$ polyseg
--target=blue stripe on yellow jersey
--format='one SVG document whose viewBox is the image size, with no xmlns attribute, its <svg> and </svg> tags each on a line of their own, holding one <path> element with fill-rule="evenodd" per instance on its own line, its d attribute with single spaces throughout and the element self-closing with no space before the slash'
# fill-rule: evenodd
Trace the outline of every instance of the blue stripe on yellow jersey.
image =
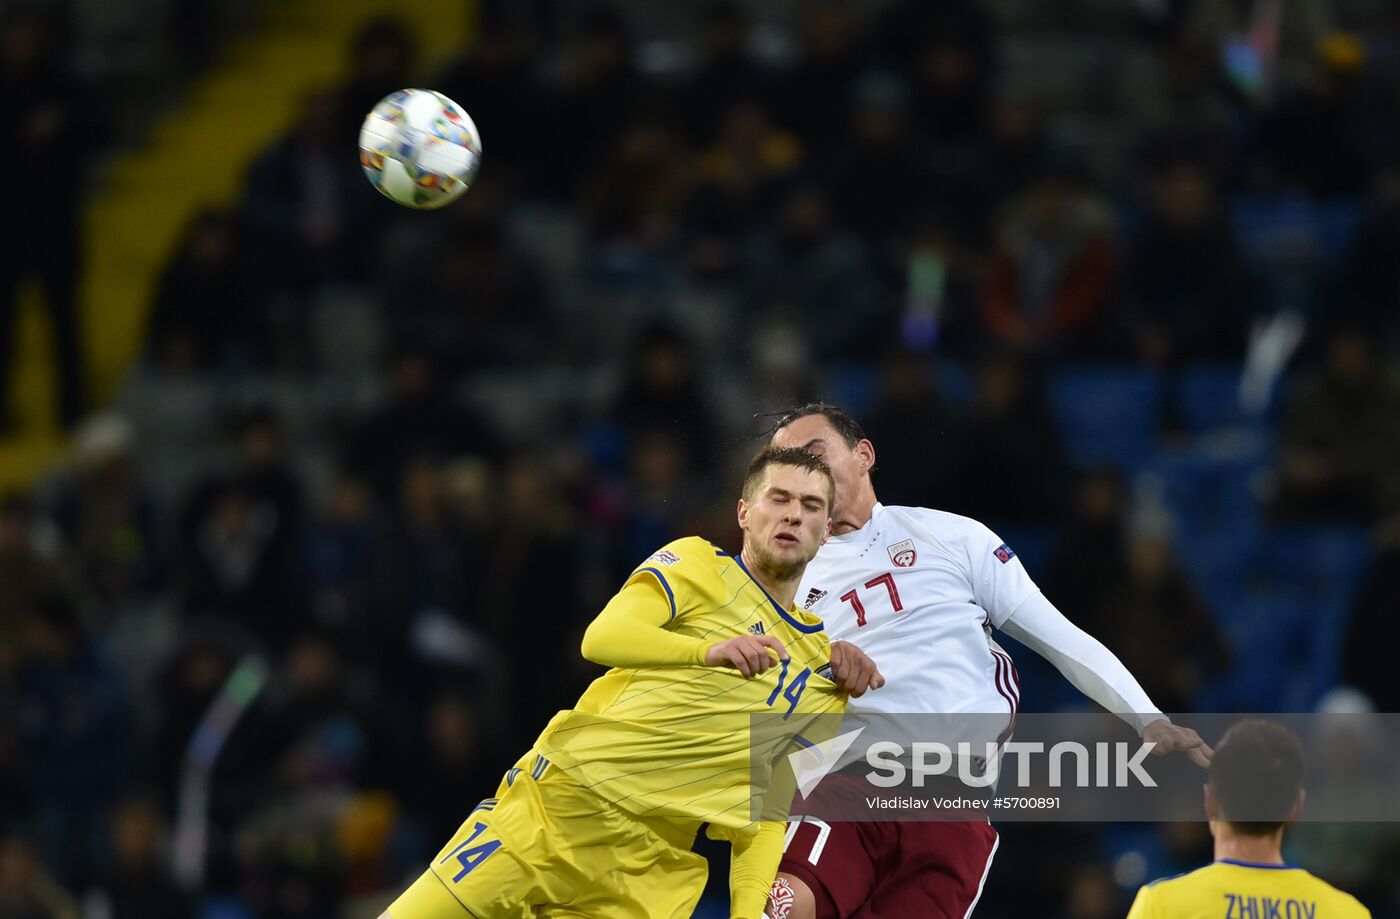
<svg viewBox="0 0 1400 919">
<path fill-rule="evenodd" d="M 1154 882 L 1140 889 L 1129 914 L 1129 919 L 1369 919 L 1371 913 L 1354 898 L 1296 866 L 1220 860 L 1195 871 Z"/>
</svg>

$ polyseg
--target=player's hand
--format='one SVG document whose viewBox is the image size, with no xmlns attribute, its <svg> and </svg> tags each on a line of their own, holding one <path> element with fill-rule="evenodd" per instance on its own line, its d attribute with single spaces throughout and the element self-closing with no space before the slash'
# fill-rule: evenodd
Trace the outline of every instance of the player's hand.
<svg viewBox="0 0 1400 919">
<path fill-rule="evenodd" d="M 1209 767 L 1214 752 L 1194 729 L 1172 724 L 1169 720 L 1162 718 L 1149 723 L 1142 731 L 1142 740 L 1156 743 L 1152 753 L 1156 755 L 1165 755 L 1173 752 L 1184 751 L 1192 761 L 1203 768 Z"/>
<path fill-rule="evenodd" d="M 738 669 L 747 679 L 762 673 L 778 662 L 789 660 L 789 655 L 781 641 L 774 636 L 764 635 L 743 635 L 708 647 L 704 662 L 710 666 L 723 666 Z"/>
<path fill-rule="evenodd" d="M 833 679 L 840 689 L 853 697 L 860 697 L 869 689 L 880 689 L 886 681 L 872 659 L 857 647 L 846 641 L 832 642 L 830 660 Z"/>
</svg>

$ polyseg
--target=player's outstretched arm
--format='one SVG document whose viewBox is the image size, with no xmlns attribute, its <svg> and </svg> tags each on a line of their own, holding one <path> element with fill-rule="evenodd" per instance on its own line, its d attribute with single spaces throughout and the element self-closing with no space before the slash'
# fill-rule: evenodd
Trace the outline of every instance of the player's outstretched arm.
<svg viewBox="0 0 1400 919">
<path fill-rule="evenodd" d="M 732 842 L 730 880 L 731 906 L 731 919 L 761 919 L 767 906 L 769 893 L 781 860 L 786 823 L 777 821 L 760 822 L 758 832 L 749 839 Z"/>
<path fill-rule="evenodd" d="M 623 668 L 695 666 L 706 663 L 705 654 L 712 643 L 663 628 L 672 618 L 671 602 L 660 584 L 651 578 L 638 578 L 629 583 L 613 597 L 585 631 L 581 651 L 586 659 L 604 666 Z"/>
<path fill-rule="evenodd" d="M 1121 661 L 1099 641 L 1070 621 L 1042 594 L 1037 593 L 1024 600 L 1001 625 L 1002 630 L 1052 663 L 1076 688 L 1104 708 L 1130 723 L 1140 733 L 1152 722 L 1165 718 Z"/>
<path fill-rule="evenodd" d="M 1209 766 L 1212 750 L 1193 729 L 1173 724 L 1160 712 L 1125 666 L 1100 642 L 1071 622 L 1041 594 L 1035 594 L 1022 603 L 1001 626 L 1004 631 L 1047 659 L 1082 692 L 1109 711 L 1132 724 L 1145 740 L 1153 742 L 1155 756 L 1181 751 L 1202 767 Z"/>
</svg>

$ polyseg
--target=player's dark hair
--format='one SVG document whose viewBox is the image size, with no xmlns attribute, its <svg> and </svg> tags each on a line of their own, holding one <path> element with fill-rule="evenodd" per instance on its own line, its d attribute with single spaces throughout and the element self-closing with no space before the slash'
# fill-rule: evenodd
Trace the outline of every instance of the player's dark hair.
<svg viewBox="0 0 1400 919">
<path fill-rule="evenodd" d="M 854 448 L 859 441 L 867 438 L 861 427 L 851 416 L 838 406 L 826 403 L 817 402 L 807 404 L 780 414 L 770 436 L 801 418 L 816 415 L 825 417 L 849 447 Z"/>
<path fill-rule="evenodd" d="M 1230 727 L 1215 749 L 1209 771 L 1209 782 L 1214 791 L 1221 817 L 1238 833 L 1251 836 L 1268 836 L 1279 830 L 1287 821 L 1303 784 L 1305 760 L 1302 744 L 1294 733 L 1279 723 L 1262 719 L 1245 719 Z"/>
<path fill-rule="evenodd" d="M 830 469 L 822 459 L 804 448 L 796 447 L 778 447 L 768 446 L 758 452 L 750 462 L 744 477 L 742 488 L 742 493 L 747 501 L 768 467 L 776 465 L 790 466 L 821 474 L 828 482 L 828 511 L 830 511 L 835 499 L 835 483 Z"/>
</svg>

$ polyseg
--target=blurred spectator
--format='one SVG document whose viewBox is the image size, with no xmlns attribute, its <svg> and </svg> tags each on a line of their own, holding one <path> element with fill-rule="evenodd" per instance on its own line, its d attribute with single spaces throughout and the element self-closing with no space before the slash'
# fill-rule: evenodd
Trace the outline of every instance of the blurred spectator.
<svg viewBox="0 0 1400 919">
<path fill-rule="evenodd" d="M 133 795 L 117 808 L 113 820 L 114 866 L 101 888 L 109 919 L 194 919 L 196 911 L 192 898 L 178 888 L 170 871 L 166 841 L 167 829 L 158 805 L 148 798 Z"/>
<path fill-rule="evenodd" d="M 128 420 L 114 413 L 106 412 L 87 417 L 74 432 L 75 471 L 60 486 L 54 502 L 54 520 L 62 532 L 66 545 L 67 562 L 76 570 L 86 590 L 105 605 L 118 603 L 157 588 L 163 570 L 156 506 L 137 476 L 133 452 L 134 432 Z"/>
<path fill-rule="evenodd" d="M 1062 610 L 1089 629 L 1084 617 L 1097 620 L 1105 604 L 1105 596 L 1111 589 L 1107 575 L 1121 579 L 1128 570 L 1127 504 L 1122 477 L 1112 469 L 1087 470 L 1077 485 L 1069 517 L 1062 529 L 1043 581 L 1045 592 Z"/>
<path fill-rule="evenodd" d="M 1383 712 L 1400 712 L 1400 672 L 1387 648 L 1387 643 L 1377 639 L 1394 625 L 1387 611 L 1392 609 L 1391 600 L 1400 588 L 1400 536 L 1399 527 L 1392 523 L 1385 527 L 1386 533 L 1378 548 L 1365 581 L 1352 605 L 1343 650 L 1340 673 L 1343 682 L 1360 690 L 1372 699 L 1376 708 Z"/>
<path fill-rule="evenodd" d="M 9 711 L 8 689 L 10 682 L 9 673 L 0 673 L 0 691 L 6 699 L 0 712 L 4 712 L 4 717 L 0 719 L 0 827 L 22 826 L 30 817 L 33 804 L 33 793 L 23 753 L 20 748 L 13 721 Z"/>
<path fill-rule="evenodd" d="M 1222 51 L 1216 41 L 1197 38 L 1183 32 L 1168 37 L 1156 64 L 1161 70 L 1162 86 L 1157 94 L 1145 94 L 1132 113 L 1142 119 L 1142 149 L 1156 152 L 1169 151 L 1192 154 L 1213 176 L 1226 175 L 1234 164 L 1238 153 L 1239 140 L 1234 129 L 1235 113 L 1230 89 L 1227 85 Z"/>
<path fill-rule="evenodd" d="M 329 131 L 329 136 L 325 141 L 336 151 L 353 150 L 364 118 L 379 101 L 392 92 L 411 86 L 417 65 L 418 49 L 414 35 L 401 21 L 389 14 L 370 19 L 358 29 L 347 51 L 348 77 L 331 97 L 313 100 L 312 107 L 320 117 L 331 121 L 330 128 L 318 124 L 316 132 Z"/>
<path fill-rule="evenodd" d="M 1042 524 L 1054 522 L 1063 511 L 1062 498 L 1067 469 L 1057 434 L 1030 362 L 1010 352 L 994 354 L 982 360 L 976 371 L 973 402 L 957 444 L 947 510 L 973 516 L 994 526 L 1004 522 Z"/>
<path fill-rule="evenodd" d="M 790 177 L 801 161 L 804 152 L 794 136 L 773 124 L 768 112 L 756 99 L 737 102 L 724 113 L 716 137 L 699 151 L 694 189 L 687 210 L 687 223 L 693 238 L 689 262 L 702 277 L 724 277 L 744 262 L 742 254 L 743 237 L 762 221 L 778 199 L 784 178 Z"/>
<path fill-rule="evenodd" d="M 627 496 L 619 548 L 622 564 L 619 570 L 628 571 L 658 548 L 676 538 L 676 534 L 690 531 L 684 528 L 702 505 L 702 492 L 692 473 L 691 459 L 682 446 L 677 433 L 653 430 L 636 438 L 631 450 L 630 488 Z"/>
<path fill-rule="evenodd" d="M 28 841 L 17 834 L 11 834 L 0 839 L 0 915 L 8 919 L 77 919 L 80 915 L 76 901 L 51 878 Z"/>
<path fill-rule="evenodd" d="M 834 101 L 844 99 L 862 66 L 861 51 L 851 9 L 845 4 L 828 0 L 820 0 L 801 7 L 801 51 L 797 64 L 779 85 L 776 105 L 780 120 L 799 137 L 803 145 L 815 149 L 822 144 L 831 142 L 832 105 Z"/>
<path fill-rule="evenodd" d="M 751 246 L 751 266 L 746 295 L 756 313 L 789 317 L 801 326 L 804 334 L 812 343 L 819 360 L 858 359 L 882 350 L 892 336 L 895 302 L 881 286 L 877 270 L 864 243 L 834 222 L 829 198 L 820 186 L 804 183 L 794 187 L 782 200 L 777 222 Z"/>
<path fill-rule="evenodd" d="M 988 334 L 1001 345 L 1022 349 L 1080 352 L 1102 350 L 1108 324 L 1102 320 L 1116 260 L 1108 212 L 1098 200 L 1074 188 L 1066 176 L 1053 172 L 1043 175 L 1014 206 L 1002 224 L 998 245 L 990 266 L 983 298 L 983 322 Z"/>
<path fill-rule="evenodd" d="M 1166 167 L 1154 181 L 1149 217 L 1129 250 L 1122 282 L 1126 317 L 1142 360 L 1155 367 L 1173 367 L 1192 361 L 1241 361 L 1245 334 L 1255 302 L 1243 259 L 1231 229 L 1217 205 L 1209 179 L 1199 166 L 1181 161 Z"/>
<path fill-rule="evenodd" d="M 583 681 L 597 674 L 577 655 L 583 628 L 592 616 L 581 595 L 583 562 L 576 511 L 551 473 L 532 458 L 518 458 L 505 465 L 500 484 L 501 507 L 500 524 L 486 548 L 486 576 L 474 598 L 474 612 L 503 647 L 529 650 L 505 663 L 512 669 L 507 697 L 515 746 L 523 748 L 533 737 L 534 726 L 545 722 L 559 708 L 559 700 L 573 698 L 583 689 Z M 536 577 L 542 563 L 548 566 L 549 577 Z"/>
<path fill-rule="evenodd" d="M 425 343 L 448 383 L 454 379 L 543 361 L 558 342 L 552 333 L 554 314 L 537 266 L 505 238 L 501 217 L 491 204 L 487 189 L 473 189 L 470 196 L 452 209 L 451 220 L 441 238 L 407 250 L 385 273 L 385 300 L 394 307 L 385 314 L 394 338 Z"/>
<path fill-rule="evenodd" d="M 1373 700 L 1345 684 L 1327 692 L 1316 706 L 1316 716 L 1308 723 L 1312 730 L 1307 749 L 1315 752 L 1308 761 L 1308 808 L 1315 814 L 1370 813 L 1392 778 L 1390 746 L 1382 739 L 1387 735 Z M 1289 830 L 1289 861 L 1304 864 L 1334 885 L 1343 885 L 1366 904 L 1390 904 L 1400 892 L 1400 880 L 1390 868 L 1400 856 L 1400 824 L 1382 821 L 1332 822 L 1305 819 Z M 1374 632 L 1368 638 L 1375 644 Z"/>
<path fill-rule="evenodd" d="M 101 117 L 94 101 L 68 72 L 51 22 L 35 8 L 8 8 L 0 21 L 0 104 L 8 114 L 2 130 L 9 168 L 24 180 L 13 182 L 7 194 L 5 218 L 0 221 L 0 433 L 10 427 L 10 399 L 21 283 L 32 280 L 38 282 L 51 329 L 59 388 L 59 412 L 65 427 L 81 416 L 86 401 L 77 298 L 81 258 L 79 216 L 83 178 L 101 132 Z"/>
<path fill-rule="evenodd" d="M 82 884 L 92 881 L 106 808 L 127 773 L 131 722 L 123 674 L 83 626 L 73 603 L 59 594 L 36 600 L 29 618 L 22 657 L 14 680 L 18 733 L 32 768 L 35 814 L 41 848 L 56 874 L 66 882 Z"/>
<path fill-rule="evenodd" d="M 1365 521 L 1400 510 L 1400 427 L 1393 422 L 1400 417 L 1400 385 L 1377 357 L 1374 343 L 1358 328 L 1340 328 L 1329 338 L 1317 366 L 1286 408 L 1279 455 L 1279 488 L 1273 509 L 1280 517 L 1292 519 L 1347 519 Z"/>
<path fill-rule="evenodd" d="M 992 101 L 988 112 L 985 142 L 974 157 L 933 157 L 933 199 L 946 216 L 944 220 L 958 239 L 981 247 L 995 239 L 998 215 L 1046 173 L 1050 156 L 1047 150 L 1046 127 L 1041 114 L 1029 100 L 1007 93 Z"/>
<path fill-rule="evenodd" d="M 294 123 L 292 131 L 265 150 L 254 163 L 248 175 L 244 206 L 248 226 L 259 246 L 258 261 L 270 281 L 281 289 L 304 292 L 314 285 L 351 280 L 363 280 L 372 265 L 372 245 L 378 235 L 369 231 L 368 223 L 376 209 L 390 206 L 368 187 L 356 158 L 344 155 L 347 148 L 337 130 L 344 100 L 325 92 L 309 98 Z M 362 119 L 370 106 L 365 107 L 356 117 Z"/>
<path fill-rule="evenodd" d="M 722 115 L 733 106 L 748 99 L 766 99 L 773 91 L 777 77 L 750 54 L 748 46 L 750 24 L 746 9 L 732 0 L 711 0 L 704 10 L 700 41 L 700 60 L 687 75 L 679 93 L 679 104 L 685 113 L 685 126 L 692 144 L 704 143 L 719 130 Z"/>
<path fill-rule="evenodd" d="M 1137 679 L 1152 701 L 1165 712 L 1193 711 L 1196 697 L 1208 678 L 1219 676 L 1231 662 L 1232 652 L 1224 636 L 1176 560 L 1168 535 L 1148 526 L 1132 533 L 1127 544 L 1127 571 L 1106 571 L 1101 559 L 1097 597 L 1076 614 L 1081 625 L 1113 651 Z"/>
<path fill-rule="evenodd" d="M 538 176 L 542 189 L 558 197 L 566 197 L 597 164 L 611 143 L 622 134 L 623 128 L 648 109 L 650 93 L 635 66 L 633 40 L 622 17 L 605 6 L 593 6 L 583 13 L 567 54 L 568 71 L 562 83 L 546 101 L 544 146 L 549 149 L 568 151 L 568 155 L 552 157 Z"/>
<path fill-rule="evenodd" d="M 1233 651 L 1177 560 L 1164 521 L 1140 512 L 1131 527 L 1121 478 L 1110 470 L 1097 470 L 1084 477 L 1077 490 L 1073 512 L 1046 570 L 1045 592 L 1077 623 L 1116 654 L 1163 712 L 1191 711 L 1197 694 L 1208 679 L 1218 676 L 1230 665 Z"/>
<path fill-rule="evenodd" d="M 950 15 L 936 27 L 927 32 L 913 62 L 912 73 L 915 109 L 920 124 L 924 125 L 939 156 L 966 159 L 977 154 L 983 140 L 991 79 L 989 47 L 981 33 L 983 24 L 977 16 L 969 13 L 960 21 L 958 15 Z M 962 3 L 948 4 L 949 11 L 967 8 Z"/>
<path fill-rule="evenodd" d="M 1076 870 L 1068 883 L 1068 893 L 1064 909 L 1056 915 L 1056 919 L 1115 919 L 1124 914 L 1128 904 L 1121 888 L 1116 884 L 1106 868 L 1097 864 L 1087 864 Z"/>
<path fill-rule="evenodd" d="M 255 281 L 259 274 L 248 261 L 241 225 L 230 214 L 206 210 L 195 218 L 161 278 L 148 326 L 147 357 L 162 371 L 174 375 L 213 369 L 246 369 L 267 367 L 273 356 L 273 339 L 264 296 Z"/>
<path fill-rule="evenodd" d="M 545 158 L 541 135 L 544 131 L 543 98 L 531 68 L 530 47 L 521 33 L 487 19 L 469 50 L 445 69 L 434 85 L 468 112 L 477 126 L 485 131 L 490 153 L 490 176 L 524 192 L 530 191 L 529 180 L 538 161 Z"/>
<path fill-rule="evenodd" d="M 317 788 L 334 790 L 393 786 L 400 764 L 394 762 L 397 747 L 388 714 L 388 697 L 367 698 L 354 689 L 341 654 L 325 634 L 311 631 L 299 633 L 286 646 L 278 681 L 266 704 L 258 713 L 274 787 L 288 793 Z"/>
<path fill-rule="evenodd" d="M 146 766 L 146 774 L 150 785 L 161 790 L 166 808 L 174 806 L 179 777 L 194 732 L 228 678 L 234 662 L 234 653 L 218 635 L 198 632 L 184 639 L 154 683 L 154 698 L 157 702 L 150 753 L 152 759 Z"/>
<path fill-rule="evenodd" d="M 598 271 L 604 280 L 650 282 L 666 271 L 663 259 L 674 239 L 680 211 L 685 202 L 687 191 L 684 157 L 671 133 L 658 123 L 641 122 L 627 127 L 594 175 L 584 184 L 582 201 L 590 235 L 597 249 Z"/>
<path fill-rule="evenodd" d="M 1317 52 L 1319 68 L 1318 76 L 1286 94 L 1264 118 L 1245 156 L 1245 179 L 1256 189 L 1271 191 L 1299 191 L 1319 197 L 1357 195 L 1371 184 L 1373 151 L 1367 131 L 1367 87 L 1364 79 L 1365 50 L 1356 36 L 1338 34 L 1319 42 Z"/>
<path fill-rule="evenodd" d="M 384 537 L 368 484 L 357 476 L 342 474 L 334 484 L 316 520 L 310 526 L 306 542 L 305 559 L 312 617 L 319 626 L 341 636 L 342 644 L 355 655 L 373 655 L 380 646 L 371 606 L 373 579 L 372 560 L 378 544 Z"/>
<path fill-rule="evenodd" d="M 497 436 L 484 419 L 454 403 L 442 380 L 436 360 L 426 349 L 410 345 L 399 347 L 389 360 L 389 390 L 386 400 L 361 421 L 349 436 L 344 458 L 347 470 L 371 483 L 379 497 L 390 502 L 398 492 L 405 467 L 415 459 L 430 458 L 439 460 L 468 455 L 494 459 L 499 453 Z"/>
<path fill-rule="evenodd" d="M 713 417 L 695 360 L 694 344 L 672 328 L 658 323 L 643 331 L 634 343 L 626 375 L 612 405 L 611 418 L 626 430 L 638 434 L 662 432 L 672 435 L 685 451 L 693 468 L 700 473 L 708 472 L 715 457 L 719 428 Z"/>
<path fill-rule="evenodd" d="M 412 779 L 407 785 L 406 805 L 421 824 L 424 835 L 433 845 L 452 836 L 466 813 L 499 782 L 503 757 L 509 755 L 481 724 L 474 704 L 468 694 L 444 690 L 424 709 L 422 729 L 423 749 L 412 758 Z"/>
<path fill-rule="evenodd" d="M 235 420 L 238 453 L 233 469 L 213 475 L 195 487 L 186 502 L 180 520 L 180 580 L 183 605 L 187 613 L 232 616 L 264 641 L 283 638 L 306 616 L 303 579 L 297 554 L 302 524 L 302 485 L 287 463 L 286 445 L 279 421 L 268 408 L 254 407 Z"/>
<path fill-rule="evenodd" d="M 914 136 L 910 124 L 908 91 L 891 74 L 869 74 L 855 85 L 850 112 L 852 132 L 850 145 L 820 152 L 824 157 L 835 160 L 828 183 L 842 222 L 873 244 L 886 244 L 907 237 L 915 210 L 929 194 L 929 172 L 920 138 Z"/>
<path fill-rule="evenodd" d="M 975 353 L 981 342 L 978 309 L 979 278 L 976 252 L 957 243 L 955 227 L 937 216 L 925 214 L 918 219 L 907 245 L 899 255 L 902 260 L 903 301 L 899 327 L 899 342 L 913 353 L 935 351 L 949 358 Z"/>
<path fill-rule="evenodd" d="M 458 615 L 468 612 L 469 584 L 463 533 L 449 514 L 440 464 L 424 457 L 408 464 L 403 471 L 397 505 L 384 540 L 379 542 L 374 563 L 374 615 L 383 621 L 372 628 L 381 640 L 380 653 L 390 655 L 395 647 L 402 647 L 406 633 L 416 618 L 437 611 Z"/>
<path fill-rule="evenodd" d="M 1324 321 L 1347 323 L 1362 327 L 1378 344 L 1394 346 L 1400 329 L 1400 259 L 1395 258 L 1400 249 L 1400 161 L 1389 165 L 1378 178 L 1374 204 L 1358 229 L 1356 242 L 1345 263 L 1342 276 L 1325 305 Z"/>
<path fill-rule="evenodd" d="M 35 511 L 29 499 L 17 493 L 0 500 L 0 583 L 5 586 L 0 592 L 0 681 L 12 670 L 19 658 L 18 654 L 32 606 L 39 598 L 61 593 L 65 587 L 63 573 L 55 562 L 40 551 L 35 526 Z"/>
<path fill-rule="evenodd" d="M 931 383 L 930 368 L 910 352 L 898 351 L 881 362 L 881 388 L 875 403 L 862 421 L 863 428 L 877 447 L 877 474 L 881 498 L 893 505 L 941 507 L 944 503 L 961 436 L 960 425 Z"/>
</svg>

